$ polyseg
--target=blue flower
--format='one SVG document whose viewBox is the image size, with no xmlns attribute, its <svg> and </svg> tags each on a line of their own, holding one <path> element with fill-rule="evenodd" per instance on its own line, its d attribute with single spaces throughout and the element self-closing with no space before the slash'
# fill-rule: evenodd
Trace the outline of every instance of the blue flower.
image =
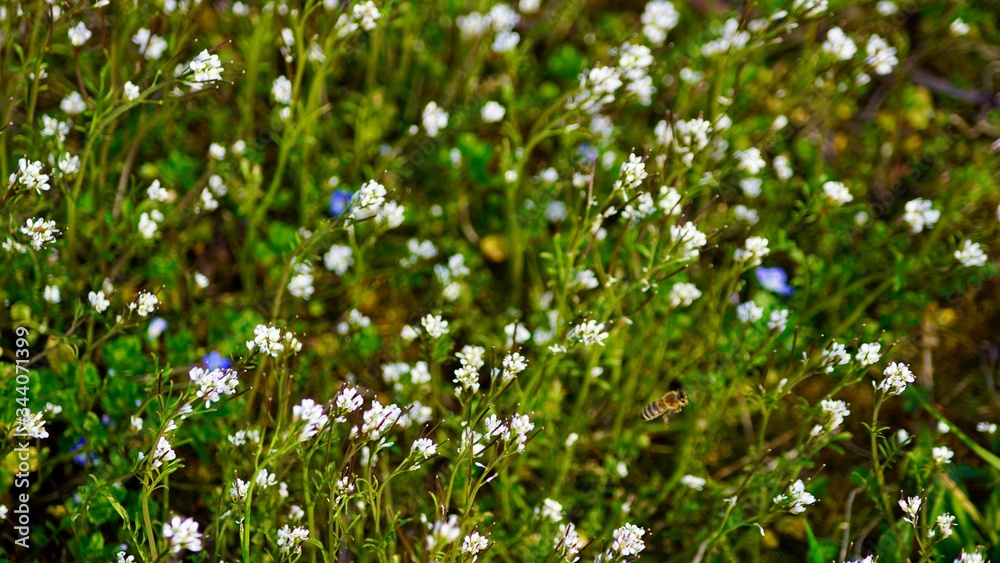
<svg viewBox="0 0 1000 563">
<path fill-rule="evenodd" d="M 589 164 L 595 162 L 598 156 L 598 149 L 588 143 L 582 143 L 579 147 L 577 152 L 584 164 Z"/>
<path fill-rule="evenodd" d="M 780 267 L 766 268 L 768 267 L 758 267 L 756 270 L 756 275 L 763 288 L 780 295 L 790 295 L 794 293 L 794 288 L 787 284 L 788 275 L 784 269 Z"/>
<path fill-rule="evenodd" d="M 206 369 L 210 370 L 221 369 L 225 370 L 230 368 L 232 364 L 231 360 L 222 356 L 218 351 L 213 350 L 213 351 L 203 357 L 203 364 Z"/>
<path fill-rule="evenodd" d="M 336 189 L 331 193 L 330 200 L 330 214 L 334 217 L 340 217 L 349 208 L 352 196 L 350 191 L 343 189 Z"/>
<path fill-rule="evenodd" d="M 78 454 L 73 457 L 74 462 L 82 466 L 86 464 L 87 460 L 92 461 L 96 458 L 96 453 L 92 453 L 88 455 L 82 454 Z M 81 449 L 86 443 L 84 438 L 80 438 L 70 449 L 71 453 Z"/>
<path fill-rule="evenodd" d="M 160 317 L 154 317 L 149 324 L 147 331 L 148 340 L 155 340 L 168 328 L 168 322 Z"/>
</svg>

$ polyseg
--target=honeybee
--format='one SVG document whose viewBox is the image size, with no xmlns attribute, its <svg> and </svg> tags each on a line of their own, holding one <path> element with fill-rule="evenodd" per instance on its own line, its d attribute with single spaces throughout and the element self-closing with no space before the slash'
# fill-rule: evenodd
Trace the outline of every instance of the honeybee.
<svg viewBox="0 0 1000 563">
<path fill-rule="evenodd" d="M 661 416 L 665 426 L 669 425 L 669 416 L 679 413 L 688 402 L 686 394 L 683 390 L 671 390 L 666 393 L 660 398 L 646 406 L 641 413 L 643 420 L 648 421 Z"/>
</svg>

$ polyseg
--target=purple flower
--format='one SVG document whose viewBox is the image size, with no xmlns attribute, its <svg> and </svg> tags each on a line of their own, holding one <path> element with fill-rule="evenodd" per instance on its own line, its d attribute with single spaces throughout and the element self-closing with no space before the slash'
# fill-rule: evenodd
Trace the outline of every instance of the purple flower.
<svg viewBox="0 0 1000 563">
<path fill-rule="evenodd" d="M 86 465 L 86 461 L 92 461 L 96 459 L 96 453 L 89 454 L 78 454 L 73 457 L 74 462 L 82 466 Z M 80 438 L 70 449 L 70 452 L 74 452 L 80 450 L 86 443 L 84 438 Z"/>
<path fill-rule="evenodd" d="M 344 214 L 350 205 L 352 196 L 350 191 L 343 189 L 336 189 L 331 193 L 330 200 L 330 214 L 334 217 L 338 217 Z"/>
<path fill-rule="evenodd" d="M 788 275 L 784 269 L 780 267 L 774 267 L 770 268 L 764 267 L 758 267 L 756 270 L 756 275 L 763 288 L 780 295 L 790 295 L 794 293 L 794 288 L 787 284 Z"/>
<path fill-rule="evenodd" d="M 578 148 L 577 153 L 580 158 L 582 163 L 587 164 L 593 163 L 598 158 L 598 149 L 588 143 L 582 143 Z"/>
<path fill-rule="evenodd" d="M 147 331 L 148 340 L 155 340 L 168 328 L 168 322 L 160 317 L 154 317 L 149 324 Z"/>
<path fill-rule="evenodd" d="M 206 369 L 210 370 L 221 369 L 225 370 L 230 368 L 233 362 L 228 358 L 222 357 L 218 351 L 213 350 L 213 351 L 203 357 L 203 364 Z"/>
</svg>

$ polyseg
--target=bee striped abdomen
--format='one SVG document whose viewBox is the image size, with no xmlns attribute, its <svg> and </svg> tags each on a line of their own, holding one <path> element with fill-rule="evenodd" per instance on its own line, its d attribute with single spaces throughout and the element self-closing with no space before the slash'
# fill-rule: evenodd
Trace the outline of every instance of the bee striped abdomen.
<svg viewBox="0 0 1000 563">
<path fill-rule="evenodd" d="M 678 413 L 688 403 L 686 393 L 682 391 L 669 391 L 660 398 L 646 406 L 641 412 L 641 416 L 646 422 L 662 416 L 665 426 L 669 421 L 669 416 Z"/>
</svg>

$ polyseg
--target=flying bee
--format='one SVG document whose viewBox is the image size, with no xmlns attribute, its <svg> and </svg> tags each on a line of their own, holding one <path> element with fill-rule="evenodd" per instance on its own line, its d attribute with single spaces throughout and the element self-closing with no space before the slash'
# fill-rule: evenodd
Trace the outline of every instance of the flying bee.
<svg viewBox="0 0 1000 563">
<path fill-rule="evenodd" d="M 642 411 L 641 415 L 644 421 L 648 421 L 661 416 L 665 426 L 669 424 L 669 416 L 679 413 L 688 402 L 686 394 L 683 390 L 671 390 L 666 393 L 660 398 L 646 406 Z"/>
</svg>

